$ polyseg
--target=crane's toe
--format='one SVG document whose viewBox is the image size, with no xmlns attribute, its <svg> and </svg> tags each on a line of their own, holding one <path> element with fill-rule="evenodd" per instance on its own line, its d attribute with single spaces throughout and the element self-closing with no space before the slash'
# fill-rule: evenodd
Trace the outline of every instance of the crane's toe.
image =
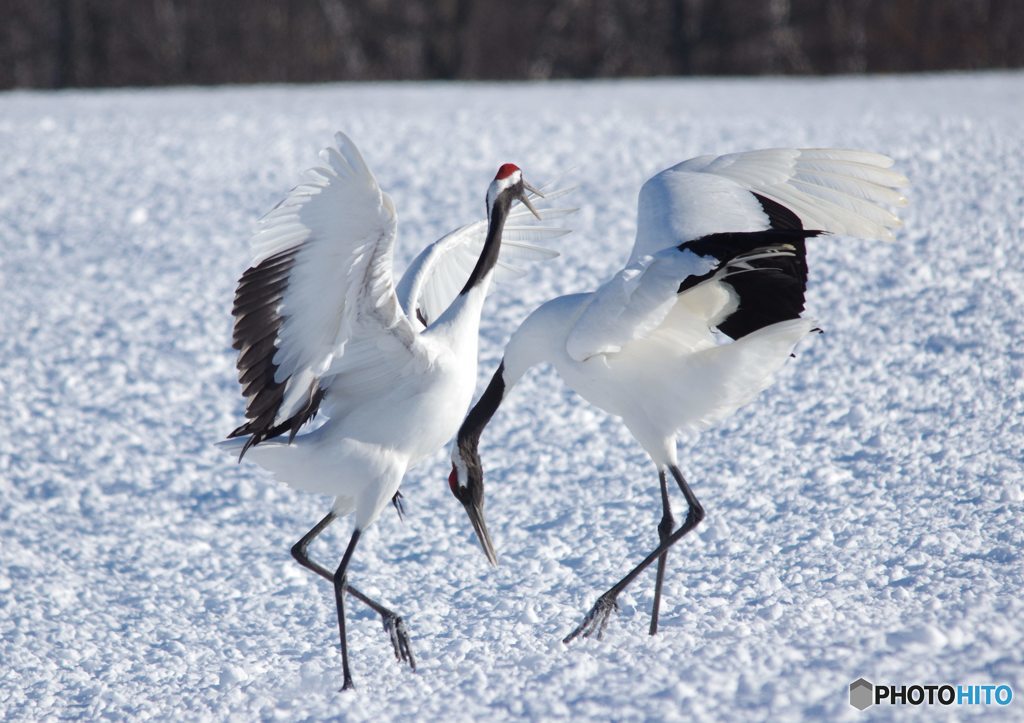
<svg viewBox="0 0 1024 723">
<path fill-rule="evenodd" d="M 406 662 L 414 672 L 416 668 L 414 658 L 412 654 L 409 642 L 409 636 L 404 623 L 403 619 L 399 616 L 391 614 L 382 615 L 382 621 L 384 629 L 388 634 L 392 644 L 396 658 L 400 662 Z"/>
<path fill-rule="evenodd" d="M 596 633 L 598 640 L 602 639 L 612 613 L 618 611 L 618 605 L 615 596 L 610 596 L 606 593 L 599 598 L 578 627 L 562 640 L 566 645 L 579 637 L 590 638 Z"/>
</svg>

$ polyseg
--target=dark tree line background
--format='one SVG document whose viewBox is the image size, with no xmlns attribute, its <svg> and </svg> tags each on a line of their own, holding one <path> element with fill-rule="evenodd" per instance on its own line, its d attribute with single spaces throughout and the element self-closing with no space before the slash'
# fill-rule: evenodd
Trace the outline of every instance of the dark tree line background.
<svg viewBox="0 0 1024 723">
<path fill-rule="evenodd" d="M 0 88 L 37 88 L 395 79 L 536 79 L 666 75 L 791 74 L 894 72 L 1024 66 L 1024 0 L 617 0 L 194 0 L 0 0 Z"/>
</svg>

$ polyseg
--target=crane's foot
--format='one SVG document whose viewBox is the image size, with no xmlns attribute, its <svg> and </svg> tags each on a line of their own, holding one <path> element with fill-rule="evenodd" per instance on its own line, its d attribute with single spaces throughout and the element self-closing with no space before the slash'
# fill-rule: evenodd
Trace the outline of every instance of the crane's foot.
<svg viewBox="0 0 1024 723">
<path fill-rule="evenodd" d="M 384 629 L 388 634 L 394 649 L 396 660 L 407 663 L 414 672 L 416 668 L 415 663 L 410 647 L 408 634 L 403 619 L 399 616 L 392 614 L 382 614 L 382 621 Z"/>
<path fill-rule="evenodd" d="M 343 692 L 349 690 L 354 690 L 355 687 L 352 680 L 350 674 L 346 671 L 344 678 L 343 686 L 339 692 Z"/>
<path fill-rule="evenodd" d="M 567 644 L 579 637 L 588 638 L 592 637 L 595 633 L 598 640 L 602 640 L 604 631 L 608 624 L 611 614 L 618 611 L 616 596 L 605 593 L 598 600 L 585 617 L 579 626 L 563 639 L 563 643 Z"/>
</svg>

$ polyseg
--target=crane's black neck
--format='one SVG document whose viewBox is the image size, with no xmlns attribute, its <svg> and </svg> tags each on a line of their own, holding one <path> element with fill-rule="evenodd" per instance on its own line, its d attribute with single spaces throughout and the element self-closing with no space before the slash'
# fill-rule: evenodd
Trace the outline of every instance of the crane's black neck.
<svg viewBox="0 0 1024 723">
<path fill-rule="evenodd" d="M 457 444 L 463 457 L 468 463 L 479 459 L 477 449 L 482 432 L 491 419 L 503 400 L 505 389 L 505 383 L 503 378 L 504 368 L 504 361 L 502 361 L 476 405 L 471 409 L 458 432 L 457 439 Z"/>
<path fill-rule="evenodd" d="M 512 198 L 511 194 L 507 191 L 498 195 L 490 212 L 488 231 L 482 252 L 460 295 L 466 294 L 484 278 L 488 272 L 492 270 L 496 263 L 499 255 L 503 228 L 511 206 Z"/>
</svg>

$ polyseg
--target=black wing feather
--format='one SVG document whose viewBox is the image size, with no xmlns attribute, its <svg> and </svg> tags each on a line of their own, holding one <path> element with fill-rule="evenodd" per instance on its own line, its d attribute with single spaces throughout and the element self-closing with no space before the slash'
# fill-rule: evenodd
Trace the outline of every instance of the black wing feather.
<svg viewBox="0 0 1024 723">
<path fill-rule="evenodd" d="M 752 193 L 761 205 L 763 210 L 768 217 L 771 229 L 780 230 L 803 230 L 803 225 L 796 213 L 779 203 L 760 194 Z"/>
<path fill-rule="evenodd" d="M 290 442 L 301 426 L 315 415 L 325 392 L 316 385 L 312 387 L 306 404 L 293 416 L 279 424 L 274 424 L 284 396 L 287 380 L 274 381 L 278 366 L 272 361 L 277 349 L 276 342 L 285 318 L 280 313 L 280 306 L 298 250 L 293 248 L 274 255 L 245 271 L 239 281 L 232 310 L 235 321 L 232 347 L 239 351 L 237 366 L 239 377 L 247 403 L 245 415 L 248 421 L 231 432 L 228 438 L 250 435 L 243 448 L 240 459 L 251 446 L 288 432 Z"/>
<path fill-rule="evenodd" d="M 686 278 L 677 289 L 680 293 L 710 278 L 730 263 L 741 261 L 752 270 L 726 274 L 721 281 L 730 285 L 739 298 L 738 308 L 718 325 L 718 329 L 732 338 L 737 339 L 777 322 L 798 318 L 804 309 L 808 271 L 805 239 L 823 233 L 817 230 L 804 230 L 798 216 L 780 203 L 754 193 L 769 220 L 770 229 L 756 232 L 728 232 L 712 234 L 682 244 L 677 248 L 705 256 L 713 256 L 721 263 L 708 274 Z M 756 253 L 766 253 L 762 258 L 743 258 Z"/>
</svg>

